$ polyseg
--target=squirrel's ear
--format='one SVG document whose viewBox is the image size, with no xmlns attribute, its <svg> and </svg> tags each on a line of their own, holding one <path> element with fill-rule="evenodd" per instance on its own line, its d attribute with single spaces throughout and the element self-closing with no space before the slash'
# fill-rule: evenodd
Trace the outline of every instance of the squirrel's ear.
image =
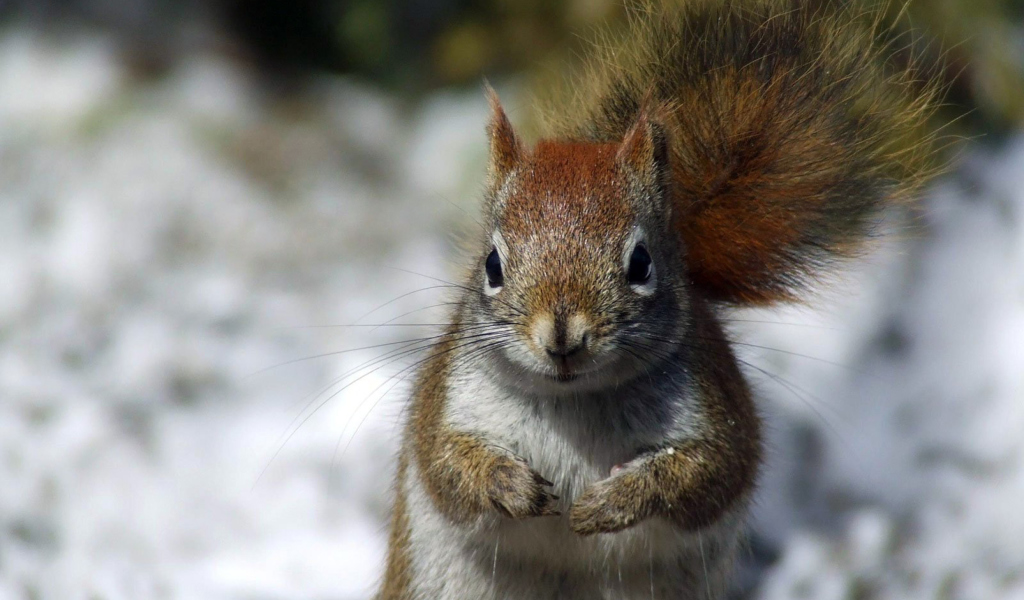
<svg viewBox="0 0 1024 600">
<path fill-rule="evenodd" d="M 645 181 L 653 185 L 659 185 L 668 167 L 668 142 L 666 132 L 662 125 L 651 120 L 645 110 L 625 135 L 617 155 L 620 164 L 639 176 Z"/>
<path fill-rule="evenodd" d="M 489 178 L 492 184 L 503 181 L 508 175 L 523 159 L 524 150 L 501 105 L 496 92 L 487 84 L 485 90 L 491 110 L 491 119 L 487 129 L 489 140 Z"/>
</svg>

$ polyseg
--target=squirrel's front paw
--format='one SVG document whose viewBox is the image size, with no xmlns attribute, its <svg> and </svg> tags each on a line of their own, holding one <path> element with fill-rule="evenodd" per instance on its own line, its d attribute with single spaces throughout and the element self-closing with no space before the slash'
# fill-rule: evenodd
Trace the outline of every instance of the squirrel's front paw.
<svg viewBox="0 0 1024 600">
<path fill-rule="evenodd" d="M 600 533 L 611 533 L 621 531 L 634 525 L 649 516 L 651 506 L 649 487 L 643 485 L 639 474 L 627 469 L 608 478 L 597 482 L 585 490 L 581 496 L 576 499 L 570 510 L 570 525 L 574 532 L 581 535 L 590 535 Z"/>
<path fill-rule="evenodd" d="M 555 502 L 559 498 L 545 488 L 554 485 L 528 466 L 525 460 L 517 457 L 503 457 L 493 468 L 490 484 L 489 497 L 494 506 L 504 515 L 513 518 L 522 518 L 540 516 L 556 516 L 561 514 L 556 508 Z"/>
</svg>

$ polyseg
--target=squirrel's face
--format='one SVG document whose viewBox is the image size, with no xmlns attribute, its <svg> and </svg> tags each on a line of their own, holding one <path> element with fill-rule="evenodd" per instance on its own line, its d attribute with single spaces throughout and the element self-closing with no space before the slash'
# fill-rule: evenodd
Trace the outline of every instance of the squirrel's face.
<svg viewBox="0 0 1024 600">
<path fill-rule="evenodd" d="M 597 144 L 542 142 L 528 152 L 517 143 L 506 121 L 492 123 L 492 158 L 489 200 L 490 233 L 480 252 L 471 283 L 481 291 L 476 300 L 480 324 L 506 328 L 499 353 L 527 386 L 554 391 L 578 391 L 629 379 L 652 365 L 680 335 L 685 313 L 685 287 L 679 276 L 679 251 L 669 231 L 652 130 L 645 122 L 622 143 Z"/>
</svg>

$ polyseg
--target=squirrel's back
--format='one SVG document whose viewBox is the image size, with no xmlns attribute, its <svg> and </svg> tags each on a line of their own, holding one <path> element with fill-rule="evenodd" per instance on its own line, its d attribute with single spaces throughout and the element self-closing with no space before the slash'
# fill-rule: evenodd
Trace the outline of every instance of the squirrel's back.
<svg viewBox="0 0 1024 600">
<path fill-rule="evenodd" d="M 793 0 L 692 0 L 640 5 L 621 38 L 603 38 L 580 73 L 541 108 L 542 137 L 619 141 L 644 111 L 663 125 L 670 150 L 669 165 L 676 207 L 673 219 L 686 244 L 692 280 L 713 300 L 760 305 L 791 300 L 834 259 L 854 255 L 876 221 L 880 208 L 909 198 L 934 170 L 935 137 L 928 128 L 939 90 L 902 52 L 901 63 L 895 62 L 894 41 L 883 42 L 887 30 L 870 15 Z"/>
</svg>

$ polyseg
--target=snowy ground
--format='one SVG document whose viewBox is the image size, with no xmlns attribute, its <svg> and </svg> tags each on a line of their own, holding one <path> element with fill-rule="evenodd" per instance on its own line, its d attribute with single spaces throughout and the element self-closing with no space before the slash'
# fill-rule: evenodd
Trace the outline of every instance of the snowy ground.
<svg viewBox="0 0 1024 600">
<path fill-rule="evenodd" d="M 447 278 L 452 231 L 470 225 L 482 169 L 484 106 L 480 93 L 440 94 L 409 110 L 384 95 L 325 77 L 303 101 L 269 102 L 237 66 L 213 56 L 185 57 L 165 79 L 143 83 L 131 79 L 103 39 L 71 38 L 57 42 L 10 30 L 0 35 L 0 599 L 365 599 L 379 573 L 394 429 L 402 403 L 402 363 L 365 363 L 432 328 L 334 326 L 438 321 L 436 308 L 400 316 L 442 301 L 437 285 L 427 276 Z M 743 356 L 773 376 L 750 372 L 763 394 L 774 440 L 757 511 L 748 573 L 767 567 L 752 598 L 1024 598 L 1024 298 L 1024 140 L 995 155 L 974 151 L 931 195 L 916 235 L 898 237 L 824 298 L 822 309 L 736 315 Z M 284 364 L 299 358 L 389 342 L 395 345 Z"/>
</svg>

